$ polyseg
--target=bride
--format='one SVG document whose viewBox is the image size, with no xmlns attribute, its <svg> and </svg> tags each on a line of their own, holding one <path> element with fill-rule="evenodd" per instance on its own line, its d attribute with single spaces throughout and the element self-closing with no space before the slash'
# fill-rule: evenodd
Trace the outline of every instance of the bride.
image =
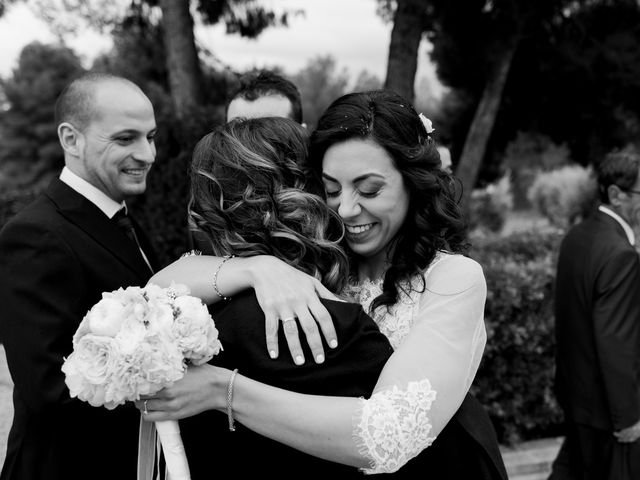
<svg viewBox="0 0 640 480">
<path fill-rule="evenodd" d="M 457 252 L 462 248 L 464 224 L 455 199 L 450 176 L 440 169 L 440 160 L 426 125 L 408 102 L 391 92 L 375 91 L 347 95 L 335 101 L 322 116 L 310 142 L 309 166 L 322 180 L 327 203 L 342 219 L 346 228 L 345 242 L 351 262 L 349 285 L 344 291 L 363 303 L 394 348 L 369 398 L 332 397 L 296 393 L 258 382 L 242 373 L 212 366 L 190 370 L 183 381 L 147 400 L 148 420 L 179 419 L 207 410 L 220 410 L 252 431 L 317 457 L 357 467 L 366 473 L 391 473 L 412 479 L 419 472 L 439 478 L 507 478 L 493 430 L 484 409 L 467 393 L 478 368 L 486 339 L 483 316 L 486 286 L 480 265 Z M 265 313 L 267 344 L 272 357 L 277 356 L 278 324 L 280 320 L 297 363 L 302 365 L 304 352 L 297 339 L 298 325 L 311 338 L 318 305 L 301 307 L 299 299 L 310 298 L 308 289 L 291 301 L 286 300 L 301 284 L 326 293 L 323 288 L 274 257 L 244 258 L 190 257 L 178 260 L 150 280 L 163 286 L 175 281 L 187 284 L 209 304 L 228 297 L 251 285 Z M 220 225 L 209 225 L 207 233 L 214 244 Z M 346 341 L 321 324 L 323 332 L 330 340 Z M 317 363 L 325 362 L 324 354 L 314 354 Z M 236 318 L 236 322 L 247 323 L 252 320 Z"/>
</svg>

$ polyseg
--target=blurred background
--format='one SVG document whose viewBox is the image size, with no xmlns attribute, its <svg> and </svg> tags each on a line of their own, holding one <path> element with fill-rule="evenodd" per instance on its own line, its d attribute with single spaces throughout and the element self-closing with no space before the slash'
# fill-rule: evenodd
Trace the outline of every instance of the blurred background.
<svg viewBox="0 0 640 480">
<path fill-rule="evenodd" d="M 147 193 L 132 205 L 167 264 L 186 250 L 187 169 L 194 142 L 223 120 L 225 100 L 241 73 L 257 68 L 275 69 L 297 83 L 302 95 L 305 121 L 310 129 L 332 100 L 347 92 L 386 86 L 405 96 L 435 124 L 434 139 L 450 157 L 461 186 L 461 199 L 471 225 L 469 254 L 483 265 L 489 289 L 486 312 L 489 341 L 473 390 L 488 409 L 505 449 L 550 438 L 555 446 L 562 433 L 562 418 L 552 390 L 554 355 L 552 302 L 555 258 L 562 233 L 594 207 L 595 195 L 592 168 L 610 149 L 631 147 L 640 140 L 640 2 L 634 0 L 125 0 L 0 0 L 0 226 L 38 194 L 64 165 L 53 117 L 54 101 L 67 81 L 84 70 L 106 71 L 126 76 L 140 85 L 154 103 L 159 128 L 157 161 L 149 176 Z"/>
</svg>

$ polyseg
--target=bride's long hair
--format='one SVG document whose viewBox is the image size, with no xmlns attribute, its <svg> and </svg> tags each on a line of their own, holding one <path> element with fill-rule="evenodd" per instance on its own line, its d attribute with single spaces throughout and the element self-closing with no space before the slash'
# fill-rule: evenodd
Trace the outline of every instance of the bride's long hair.
<svg viewBox="0 0 640 480">
<path fill-rule="evenodd" d="M 301 168 L 307 153 L 307 134 L 304 128 L 292 120 L 274 117 L 233 121 L 217 128 L 199 141 L 195 148 L 191 168 L 191 198 L 189 208 L 190 228 L 204 233 L 216 255 L 235 255 L 244 257 L 264 254 L 276 256 L 293 266 L 319 279 L 329 290 L 338 291 L 342 288 L 348 272 L 347 258 L 339 244 L 344 232 L 341 220 L 326 204 L 320 196 L 305 191 L 309 177 Z"/>
<path fill-rule="evenodd" d="M 352 139 L 370 139 L 388 152 L 402 177 L 410 198 L 409 211 L 405 220 L 394 240 L 395 247 L 389 259 L 389 266 L 383 279 L 383 291 L 371 304 L 371 311 L 382 306 L 390 306 L 398 303 L 400 290 L 411 288 L 410 279 L 425 270 L 434 259 L 438 251 L 461 252 L 466 246 L 466 223 L 460 207 L 454 178 L 442 169 L 439 154 L 422 118 L 406 99 L 388 90 L 376 90 L 346 94 L 334 101 L 321 116 L 316 129 L 311 136 L 308 159 L 309 167 L 319 179 L 325 153 L 333 145 Z M 357 258 L 353 258 L 352 268 L 357 268 Z M 426 286 L 423 277 L 422 290 Z"/>
</svg>

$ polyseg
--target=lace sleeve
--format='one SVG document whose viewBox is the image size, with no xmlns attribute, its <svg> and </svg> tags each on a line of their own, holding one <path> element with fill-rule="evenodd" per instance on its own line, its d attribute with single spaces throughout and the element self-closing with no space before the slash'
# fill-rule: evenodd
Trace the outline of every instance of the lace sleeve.
<svg viewBox="0 0 640 480">
<path fill-rule="evenodd" d="M 486 297 L 486 285 L 481 267 L 474 261 L 459 255 L 447 255 L 425 274 L 426 288 L 424 292 L 415 294 L 412 324 L 406 336 L 397 347 L 383 369 L 372 396 L 369 400 L 365 400 L 354 423 L 354 435 L 362 455 L 371 460 L 371 467 L 366 473 L 392 472 L 398 469 L 430 444 L 442 430 L 460 406 L 469 388 L 477 370 L 486 341 L 484 325 L 484 305 Z"/>
<path fill-rule="evenodd" d="M 374 394 L 368 401 L 362 400 L 358 422 L 354 425 L 356 442 L 362 455 L 370 460 L 370 468 L 361 469 L 365 474 L 391 473 L 396 471 L 430 445 L 436 437 L 431 436 L 432 426 L 429 417 L 429 412 L 437 394 L 431 387 L 429 380 L 425 379 L 419 382 L 411 382 L 405 390 L 400 390 L 396 387 Z"/>
</svg>

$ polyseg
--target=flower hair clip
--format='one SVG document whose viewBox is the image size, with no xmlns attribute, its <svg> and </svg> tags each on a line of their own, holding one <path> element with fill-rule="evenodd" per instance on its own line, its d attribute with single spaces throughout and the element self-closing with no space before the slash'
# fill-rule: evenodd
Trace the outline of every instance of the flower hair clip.
<svg viewBox="0 0 640 480">
<path fill-rule="evenodd" d="M 433 128 L 432 121 L 426 117 L 423 113 L 419 113 L 419 117 L 422 123 L 426 130 L 427 134 L 430 134 L 436 130 Z"/>
</svg>

